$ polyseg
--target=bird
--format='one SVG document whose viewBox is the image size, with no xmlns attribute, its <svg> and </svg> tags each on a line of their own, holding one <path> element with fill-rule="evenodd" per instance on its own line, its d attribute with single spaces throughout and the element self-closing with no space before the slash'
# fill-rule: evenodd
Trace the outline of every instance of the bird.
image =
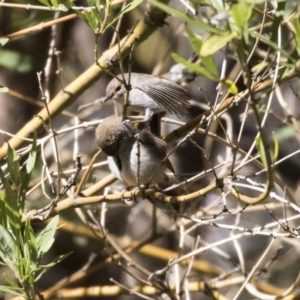
<svg viewBox="0 0 300 300">
<path fill-rule="evenodd" d="M 193 71 L 185 67 L 184 65 L 180 64 L 176 64 L 172 66 L 169 72 L 170 79 L 174 82 L 181 85 L 182 86 L 186 86 L 195 81 L 195 80 L 197 76 L 196 72 Z"/>
<path fill-rule="evenodd" d="M 185 89 L 176 83 L 164 78 L 141 73 L 125 73 L 124 78 L 129 87 L 129 99 L 128 103 L 131 110 L 137 112 L 144 112 L 144 118 L 139 122 L 145 122 L 150 120 L 153 114 L 167 111 L 179 117 L 186 115 L 190 107 L 189 98 Z M 103 103 L 111 99 L 117 100 L 119 103 L 124 104 L 124 100 L 126 96 L 127 91 L 124 84 L 123 77 L 120 73 L 118 76 L 119 80 L 115 78 L 112 79 L 107 86 L 106 91 L 106 95 L 103 99 Z"/>
<path fill-rule="evenodd" d="M 95 133 L 96 138 L 96 142 L 99 147 L 108 157 L 108 161 L 109 167 L 115 177 L 124 182 L 128 185 L 133 187 L 148 186 L 165 182 L 169 179 L 166 173 L 168 169 L 175 174 L 174 170 L 167 156 L 167 143 L 147 130 L 140 130 L 131 123 L 126 120 L 122 122 L 121 117 L 117 117 L 113 115 L 104 119 L 98 126 Z"/>
</svg>

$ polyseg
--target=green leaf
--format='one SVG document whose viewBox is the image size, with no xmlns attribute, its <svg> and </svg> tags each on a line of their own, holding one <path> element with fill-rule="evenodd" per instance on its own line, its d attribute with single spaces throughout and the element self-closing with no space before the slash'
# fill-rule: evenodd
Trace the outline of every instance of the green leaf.
<svg viewBox="0 0 300 300">
<path fill-rule="evenodd" d="M 51 6 L 49 1 L 47 0 L 38 0 L 38 1 L 46 6 L 50 7 Z"/>
<path fill-rule="evenodd" d="M 23 293 L 22 293 L 20 288 L 14 288 L 1 285 L 0 286 L 0 291 L 1 291 L 5 293 L 10 294 L 17 296 L 24 296 Z M 19 293 L 18 291 L 19 289 Z"/>
<path fill-rule="evenodd" d="M 54 241 L 54 236 L 56 231 L 59 218 L 59 216 L 55 216 L 39 234 L 37 238 L 36 237 L 36 241 L 38 249 L 38 257 L 39 259 L 49 250 L 52 245 Z"/>
<path fill-rule="evenodd" d="M 96 33 L 99 27 L 99 25 L 101 21 L 100 18 L 98 10 L 92 9 L 90 10 L 79 11 L 75 11 L 78 16 L 92 29 L 94 33 Z"/>
<path fill-rule="evenodd" d="M 273 157 L 273 162 L 274 164 L 277 160 L 279 153 L 279 142 L 275 132 L 272 132 L 274 144 Z"/>
<path fill-rule="evenodd" d="M 207 39 L 203 44 L 200 52 L 200 56 L 206 56 L 211 55 L 215 53 L 219 50 L 223 48 L 226 44 L 230 42 L 234 39 L 238 37 L 238 34 L 235 32 L 233 32 L 226 35 L 221 36 L 215 35 L 213 35 L 207 38 Z"/>
<path fill-rule="evenodd" d="M 0 57 L 0 65 L 10 70 L 13 70 L 17 72 L 24 73 L 29 71 L 32 70 L 33 62 L 33 60 L 31 56 L 23 54 L 19 52 L 11 50 L 1 50 Z"/>
<path fill-rule="evenodd" d="M 13 182 L 16 186 L 19 186 L 20 182 L 20 170 L 19 157 L 14 149 L 12 149 L 8 142 L 8 161 L 7 159 L 8 165 L 8 170 L 11 178 Z"/>
<path fill-rule="evenodd" d="M 130 11 L 134 9 L 144 1 L 142 0 L 133 0 L 133 1 L 126 4 L 124 8 L 114 17 L 112 21 L 107 24 L 106 27 L 109 27 L 115 23 L 121 16 Z"/>
<path fill-rule="evenodd" d="M 21 281 L 25 281 L 31 285 L 32 285 L 33 281 L 32 279 L 31 281 L 31 277 L 34 276 L 34 275 L 31 269 L 31 261 L 26 258 L 22 257 L 19 264 L 20 268 L 20 279 Z"/>
<path fill-rule="evenodd" d="M 31 150 L 28 156 L 28 159 L 26 165 L 26 170 L 27 174 L 31 174 L 32 171 L 34 167 L 36 160 L 37 152 L 36 141 L 37 135 L 35 130 L 34 135 L 33 142 Z"/>
<path fill-rule="evenodd" d="M 32 148 L 28 156 L 28 157 L 25 170 L 22 170 L 20 174 L 21 180 L 20 178 L 19 198 L 19 203 L 21 211 L 23 211 L 25 205 L 26 195 L 31 178 L 31 174 L 33 170 L 35 164 L 37 152 L 36 147 L 36 133 L 35 131 L 34 136 Z"/>
<path fill-rule="evenodd" d="M 7 38 L 3 38 L 1 39 L 0 40 L 0 46 L 2 46 L 2 47 L 10 40 Z"/>
<path fill-rule="evenodd" d="M 58 6 L 58 1 L 56 0 L 50 0 L 52 5 L 56 10 Z"/>
<path fill-rule="evenodd" d="M 201 59 L 202 63 L 205 67 L 215 78 L 219 78 L 219 72 L 217 67 L 215 63 L 214 57 L 211 55 L 207 55 L 209 56 L 201 56 Z"/>
<path fill-rule="evenodd" d="M 7 93 L 9 90 L 10 89 L 4 86 L 0 85 L 0 92 L 5 93 Z"/>
<path fill-rule="evenodd" d="M 115 18 L 119 18 L 122 15 L 134 9 L 144 1 L 142 0 L 134 0 L 130 2 L 131 3 L 126 4 L 124 8 L 117 14 Z"/>
<path fill-rule="evenodd" d="M 35 281 L 35 282 L 38 281 L 47 270 L 59 263 L 71 254 L 73 253 L 71 252 L 69 252 L 69 253 L 61 255 L 57 257 L 50 263 L 46 265 L 41 265 L 40 267 L 44 269 L 36 276 Z"/>
<path fill-rule="evenodd" d="M 260 156 L 262 162 L 265 168 L 267 168 L 267 162 L 265 150 L 264 146 L 260 137 L 257 137 L 255 140 L 257 150 Z"/>
<path fill-rule="evenodd" d="M 241 28 L 247 27 L 247 25 L 252 13 L 252 5 L 249 4 L 244 1 L 245 2 L 239 2 L 238 4 L 234 4 L 232 5 L 230 10 L 230 14 L 234 20 L 237 26 Z"/>
<path fill-rule="evenodd" d="M 195 35 L 189 27 L 186 27 L 186 32 L 193 49 L 194 49 L 195 53 L 198 54 L 200 53 L 200 48 L 201 50 L 202 44 L 203 44 L 201 39 Z"/>
<path fill-rule="evenodd" d="M 3 172 L 1 168 L 0 169 L 0 178 L 4 186 L 5 192 L 5 211 L 7 219 L 8 222 L 1 224 L 7 229 L 12 229 L 16 238 L 19 235 L 21 223 L 21 213 L 19 208 L 17 196 L 15 192 L 12 189 L 9 183 L 5 177 Z"/>
<path fill-rule="evenodd" d="M 265 68 L 269 66 L 269 62 L 263 62 L 259 63 L 255 65 L 251 68 L 251 72 L 253 73 L 258 72 L 258 73 L 264 70 Z"/>
<path fill-rule="evenodd" d="M 14 270 L 14 261 L 15 263 L 17 259 L 18 249 L 17 244 L 15 239 L 9 231 L 1 225 L 0 226 L 0 255 L 3 261 L 13 270 Z"/>
<path fill-rule="evenodd" d="M 298 17 L 296 17 L 291 20 L 291 21 L 295 31 L 295 38 L 297 45 L 297 52 L 299 56 L 300 54 L 300 23 Z"/>
<path fill-rule="evenodd" d="M 214 59 L 212 55 L 205 56 L 200 56 L 200 52 L 203 43 L 201 39 L 195 35 L 191 29 L 187 27 L 186 30 L 189 40 L 195 52 L 201 59 L 202 64 L 205 66 L 206 70 L 210 70 L 209 71 L 216 79 L 218 76 L 218 69 L 215 63 Z"/>
<path fill-rule="evenodd" d="M 4 272 L 3 276 L 8 283 L 9 283 L 12 288 L 20 289 L 20 288 L 15 281 L 6 274 Z"/>
<path fill-rule="evenodd" d="M 5 198 L 4 194 L 2 190 L 0 190 L 0 224 L 5 227 L 3 228 L 8 228 L 7 213 L 6 214 Z M 2 171 L 1 169 L 0 167 L 0 171 Z"/>
<path fill-rule="evenodd" d="M 182 20 L 182 21 L 186 22 L 195 26 L 216 34 L 221 34 L 222 32 L 216 28 L 209 25 L 197 19 L 189 17 L 188 15 L 170 6 L 156 0 L 150 0 L 151 3 L 163 11 Z"/>
<path fill-rule="evenodd" d="M 32 265 L 33 264 L 35 267 L 38 263 L 38 247 L 37 242 L 35 237 L 34 232 L 31 226 L 31 223 L 29 219 L 27 219 L 25 223 L 24 234 L 24 241 L 27 246 L 28 246 L 29 252 L 27 258 L 30 259 Z"/>
<path fill-rule="evenodd" d="M 252 31 L 250 32 L 253 37 L 257 38 L 261 41 L 263 42 L 270 47 L 277 51 L 280 51 L 283 56 L 287 57 L 287 58 L 292 60 L 292 59 L 291 55 L 287 52 L 281 47 L 280 49 L 277 44 L 271 41 L 269 37 L 265 37 L 265 36 L 255 31 Z"/>
<path fill-rule="evenodd" d="M 212 74 L 207 70 L 203 67 L 196 65 L 190 62 L 189 62 L 179 55 L 175 53 L 172 53 L 171 55 L 174 60 L 175 61 L 182 64 L 189 69 L 211 80 L 218 81 L 218 78 Z"/>
<path fill-rule="evenodd" d="M 233 81 L 229 79 L 226 79 L 221 81 L 222 86 L 227 90 L 228 90 L 228 92 L 234 95 L 236 95 L 238 93 L 238 89 L 234 82 Z"/>
</svg>

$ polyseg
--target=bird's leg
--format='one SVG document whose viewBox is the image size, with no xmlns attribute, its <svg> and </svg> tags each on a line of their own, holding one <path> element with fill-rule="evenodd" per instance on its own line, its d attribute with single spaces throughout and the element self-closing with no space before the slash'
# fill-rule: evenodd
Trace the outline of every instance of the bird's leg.
<svg viewBox="0 0 300 300">
<path fill-rule="evenodd" d="M 130 200 L 131 199 L 137 203 L 138 202 L 137 200 L 137 196 L 135 195 L 137 191 L 141 191 L 142 192 L 148 188 L 149 186 L 146 184 L 142 184 L 138 187 L 136 187 L 131 190 L 131 196 Z M 131 187 L 128 187 L 122 191 L 121 194 L 121 200 L 125 205 L 125 200 L 126 200 L 124 196 L 124 192 L 125 193 L 130 190 Z"/>
<path fill-rule="evenodd" d="M 151 109 L 147 108 L 145 110 L 145 114 L 143 119 L 139 120 L 134 120 L 133 123 L 143 123 L 147 122 L 151 119 L 153 115 L 153 111 Z"/>
<path fill-rule="evenodd" d="M 148 108 L 145 109 L 145 114 L 143 120 L 140 121 L 142 122 L 146 122 L 150 120 L 152 118 L 153 114 L 153 110 L 152 110 Z"/>
<path fill-rule="evenodd" d="M 126 200 L 124 196 L 124 194 L 130 190 L 131 189 L 130 185 L 129 187 L 127 187 L 121 191 L 120 195 L 121 199 L 121 201 L 124 203 L 122 204 L 126 204 L 125 201 Z"/>
</svg>

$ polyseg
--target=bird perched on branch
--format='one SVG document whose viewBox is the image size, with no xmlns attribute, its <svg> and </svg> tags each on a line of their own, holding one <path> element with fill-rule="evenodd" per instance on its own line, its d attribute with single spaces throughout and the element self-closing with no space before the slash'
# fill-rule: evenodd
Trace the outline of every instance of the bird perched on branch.
<svg viewBox="0 0 300 300">
<path fill-rule="evenodd" d="M 122 122 L 120 117 L 110 116 L 102 121 L 96 130 L 96 142 L 103 152 L 108 155 L 108 160 L 109 166 L 113 174 L 119 179 L 123 181 L 130 186 L 135 186 L 154 184 L 167 181 L 168 177 L 166 173 L 167 169 L 171 170 L 174 174 L 173 168 L 167 156 L 167 146 L 164 141 L 148 131 L 135 128 L 130 122 Z"/>
<path fill-rule="evenodd" d="M 190 105 L 188 101 L 188 96 L 185 89 L 179 85 L 167 79 L 146 74 L 136 73 L 125 73 L 124 78 L 128 86 L 129 94 L 129 101 L 128 103 L 131 110 L 138 112 L 145 112 L 143 122 L 150 120 L 153 114 L 167 111 L 179 117 L 188 114 L 188 109 Z M 124 100 L 126 96 L 127 90 L 123 81 L 122 74 L 118 75 L 119 80 L 115 78 L 111 80 L 106 89 L 106 97 L 102 100 L 104 102 L 110 99 L 117 100 L 119 103 L 124 104 Z"/>
</svg>

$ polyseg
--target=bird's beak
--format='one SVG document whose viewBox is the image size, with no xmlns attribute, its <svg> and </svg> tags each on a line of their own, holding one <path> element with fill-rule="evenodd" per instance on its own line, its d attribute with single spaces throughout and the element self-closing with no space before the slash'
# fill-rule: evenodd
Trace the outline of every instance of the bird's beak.
<svg viewBox="0 0 300 300">
<path fill-rule="evenodd" d="M 103 102 L 103 103 L 107 101 L 112 98 L 113 98 L 114 94 L 112 93 L 111 93 L 107 95 L 106 96 L 101 98 L 101 102 Z"/>
</svg>

